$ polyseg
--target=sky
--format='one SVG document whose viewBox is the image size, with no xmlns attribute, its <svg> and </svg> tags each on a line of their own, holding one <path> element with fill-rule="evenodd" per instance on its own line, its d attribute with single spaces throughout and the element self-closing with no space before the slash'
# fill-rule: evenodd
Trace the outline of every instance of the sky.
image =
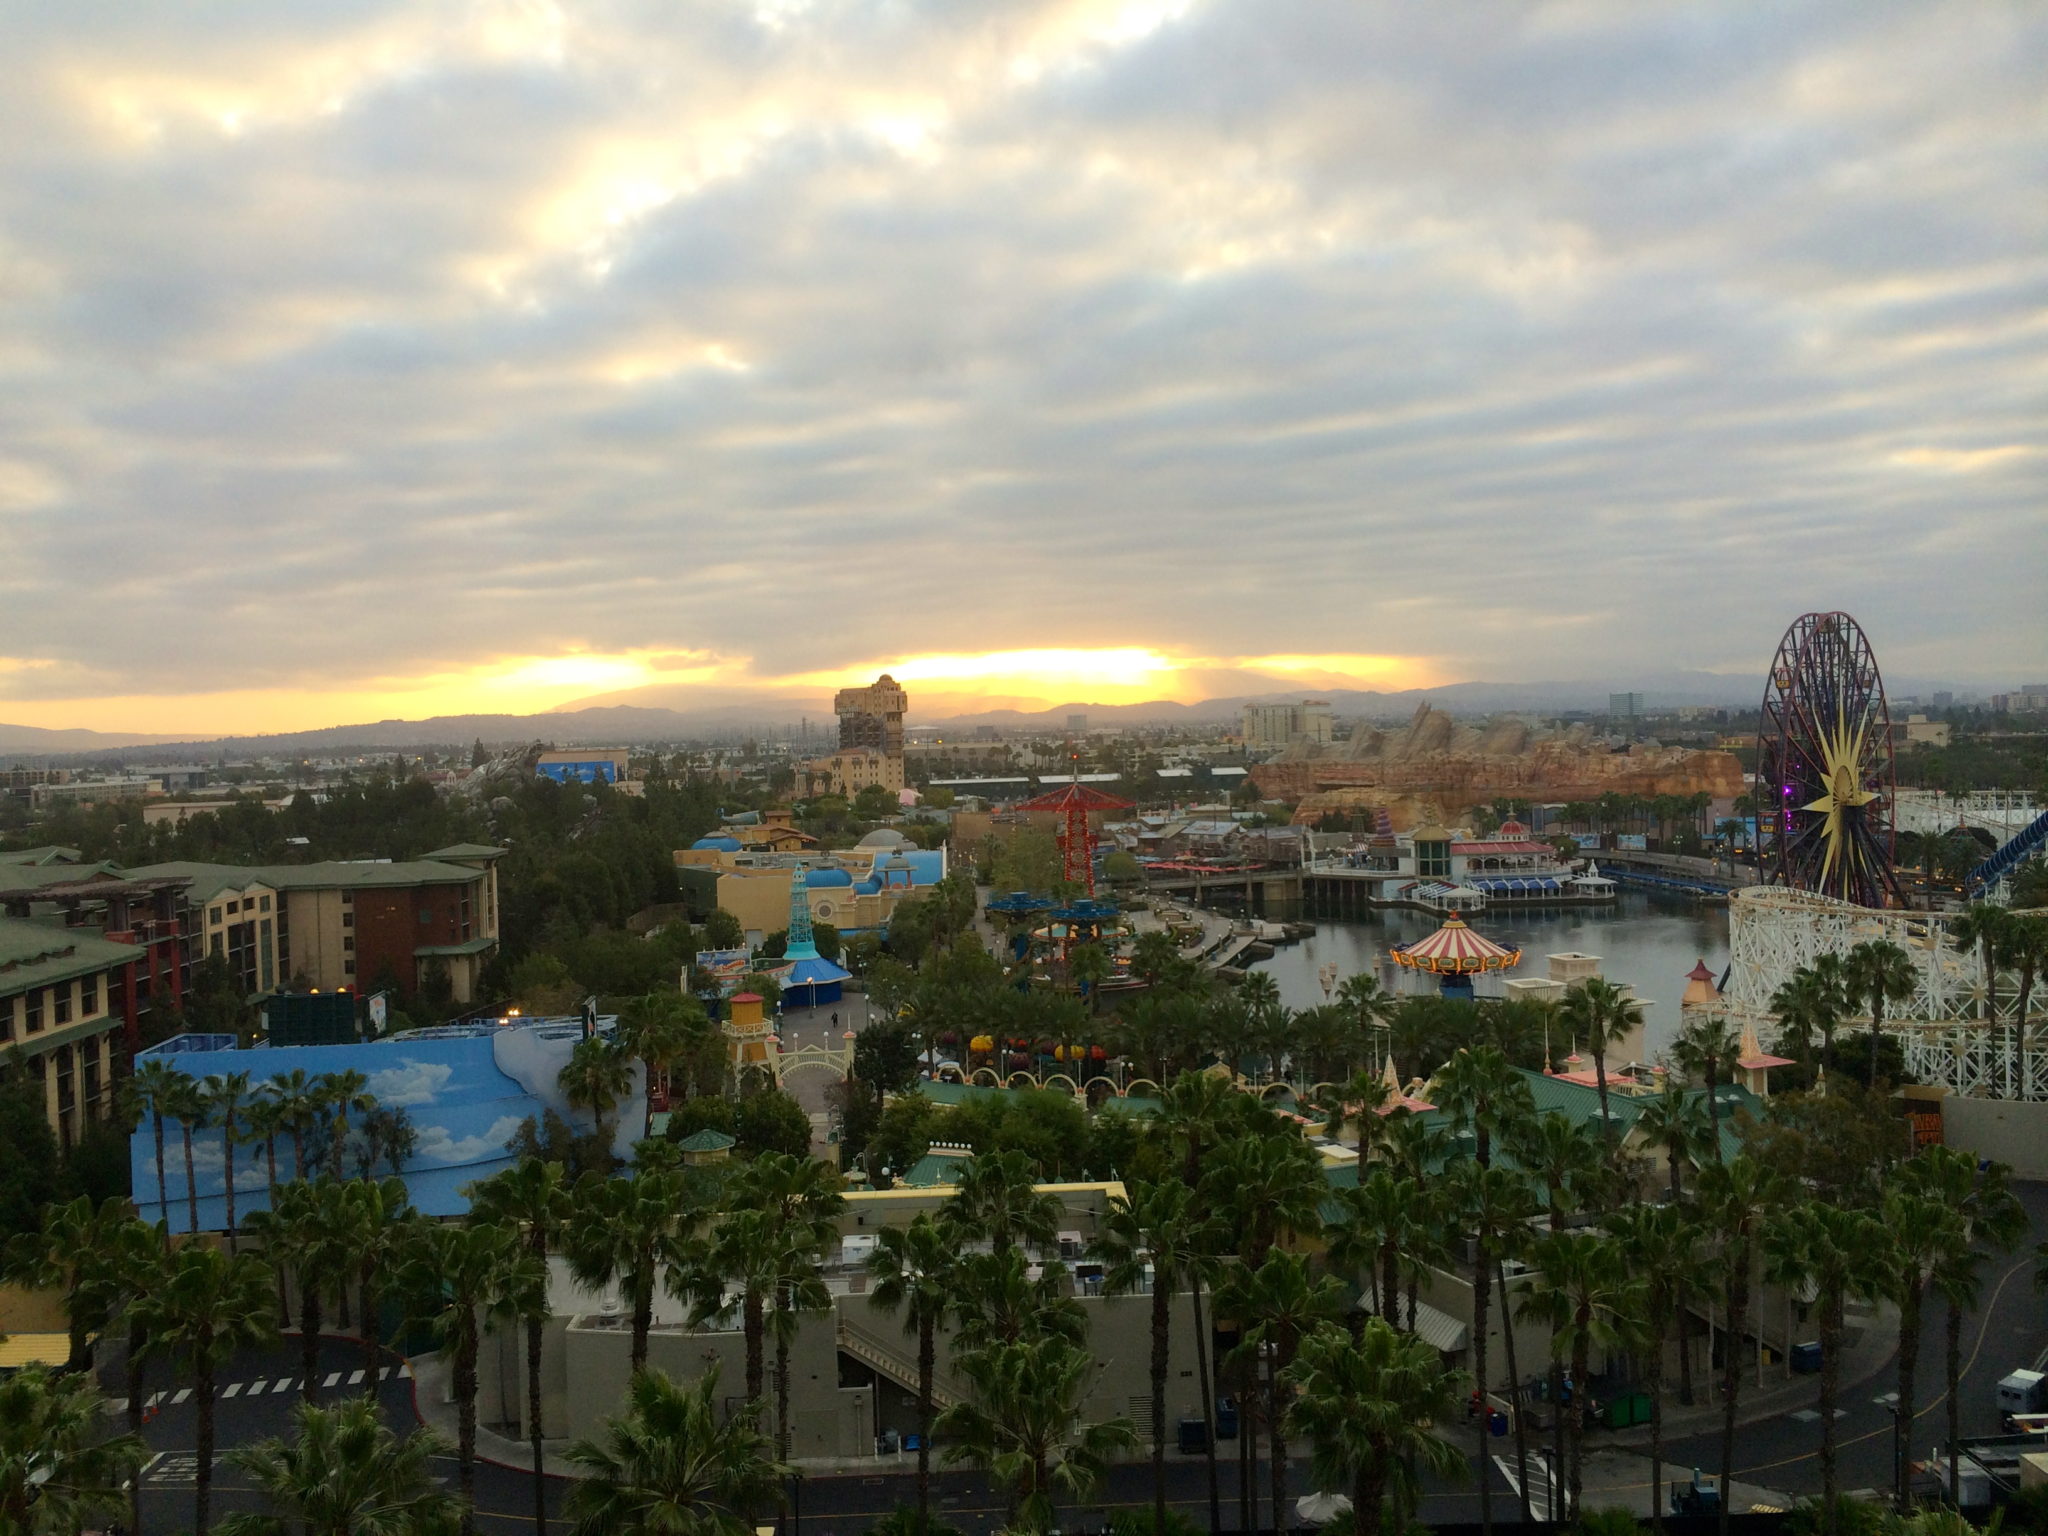
<svg viewBox="0 0 2048 1536">
<path fill-rule="evenodd" d="M 1252 675 L 1315 688 L 1630 676 L 1649 668 L 1761 673 L 1787 623 L 1813 607 L 1854 612 L 1887 669 L 2006 686 L 2048 675 L 2048 8 L 2019 5 L 1370 4 L 1316 0 L 410 0 L 269 0 L 264 4 L 0 3 L 0 721 L 111 730 L 268 730 L 628 696 L 676 703 L 895 675 L 997 700 L 1198 698 Z"/>
</svg>

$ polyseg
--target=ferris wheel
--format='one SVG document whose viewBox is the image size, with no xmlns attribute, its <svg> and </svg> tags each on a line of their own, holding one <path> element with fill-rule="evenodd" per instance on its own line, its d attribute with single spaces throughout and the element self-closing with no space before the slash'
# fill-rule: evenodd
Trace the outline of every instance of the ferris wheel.
<svg viewBox="0 0 2048 1536">
<path fill-rule="evenodd" d="M 1803 614 L 1784 634 L 1766 685 L 1759 731 L 1756 789 L 1759 860 L 1768 881 L 1875 908 L 1894 904 L 1900 897 L 1893 861 L 1894 762 L 1889 717 L 1878 666 L 1864 631 L 1848 613 Z"/>
</svg>

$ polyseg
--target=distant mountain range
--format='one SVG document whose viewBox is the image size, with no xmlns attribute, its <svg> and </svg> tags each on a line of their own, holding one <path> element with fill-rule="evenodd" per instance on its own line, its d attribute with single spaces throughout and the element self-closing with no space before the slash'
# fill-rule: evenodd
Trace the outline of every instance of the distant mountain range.
<svg viewBox="0 0 2048 1536">
<path fill-rule="evenodd" d="M 829 698 L 771 695 L 739 699 L 728 695 L 679 708 L 611 701 L 529 715 L 489 714 L 441 716 L 417 721 L 389 720 L 278 734 L 205 739 L 0 724 L 0 755 L 102 756 L 143 746 L 168 759 L 366 751 L 539 740 L 585 745 L 729 738 L 760 731 L 785 731 L 808 719 L 823 748 L 833 725 Z M 1338 716 L 1402 717 L 1424 702 L 1463 715 L 1578 710 L 1604 711 L 1617 687 L 1606 682 L 1472 683 L 1387 692 L 1284 687 L 1186 704 L 1167 700 L 1122 704 L 1075 702 L 1037 710 L 1010 708 L 961 709 L 963 695 L 934 696 L 955 713 L 911 712 L 910 724 L 965 729 L 986 725 L 1019 732 L 1064 732 L 1070 716 L 1086 715 L 1089 726 L 1228 724 L 1246 703 L 1325 699 Z M 1647 712 L 1691 704 L 1741 708 L 1758 702 L 1763 677 L 1676 671 L 1640 677 L 1626 686 L 1643 694 Z M 1923 695 L 1938 689 L 1971 690 L 1944 682 L 1901 677 L 1889 687 L 1895 695 Z"/>
</svg>

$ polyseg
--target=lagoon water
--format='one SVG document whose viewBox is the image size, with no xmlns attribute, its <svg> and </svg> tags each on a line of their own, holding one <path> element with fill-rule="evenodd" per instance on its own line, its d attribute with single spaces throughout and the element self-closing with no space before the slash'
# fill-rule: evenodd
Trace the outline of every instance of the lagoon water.
<svg viewBox="0 0 2048 1536">
<path fill-rule="evenodd" d="M 1488 939 L 1523 950 L 1523 962 L 1511 976 L 1541 977 L 1547 974 L 1546 954 L 1569 950 L 1600 956 L 1603 976 L 1632 985 L 1637 996 L 1654 1004 L 1646 1010 L 1646 1047 L 1653 1053 L 1668 1048 L 1678 1029 L 1678 1008 L 1688 972 L 1702 958 L 1718 976 L 1728 961 L 1728 910 L 1634 892 L 1625 892 L 1609 907 L 1510 912 L 1497 909 L 1475 916 L 1471 925 Z M 1339 976 L 1377 967 L 1389 944 L 1422 938 L 1439 926 L 1435 915 L 1404 909 L 1384 909 L 1353 920 L 1320 922 L 1314 936 L 1283 948 L 1259 967 L 1272 975 L 1287 1006 L 1300 1009 L 1325 1002 L 1317 972 L 1324 963 L 1335 961 Z"/>
</svg>

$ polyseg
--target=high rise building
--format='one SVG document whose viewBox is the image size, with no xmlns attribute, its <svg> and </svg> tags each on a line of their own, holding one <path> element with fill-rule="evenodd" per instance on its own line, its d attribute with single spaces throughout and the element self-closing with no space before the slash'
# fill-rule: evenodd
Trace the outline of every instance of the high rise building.
<svg viewBox="0 0 2048 1536">
<path fill-rule="evenodd" d="M 1327 701 L 1309 699 L 1287 704 L 1252 703 L 1242 706 L 1242 734 L 1245 747 L 1279 747 L 1301 742 L 1317 745 L 1329 744 L 1333 736 L 1331 708 Z"/>
<path fill-rule="evenodd" d="M 864 749 L 901 759 L 904 743 L 904 716 L 907 706 L 907 693 L 886 673 L 866 687 L 840 689 L 835 695 L 834 707 L 839 723 L 839 747 L 842 751 Z"/>
<path fill-rule="evenodd" d="M 1608 714 L 1612 717 L 1633 719 L 1643 714 L 1643 695 L 1639 692 L 1610 693 L 1609 699 Z"/>
</svg>

